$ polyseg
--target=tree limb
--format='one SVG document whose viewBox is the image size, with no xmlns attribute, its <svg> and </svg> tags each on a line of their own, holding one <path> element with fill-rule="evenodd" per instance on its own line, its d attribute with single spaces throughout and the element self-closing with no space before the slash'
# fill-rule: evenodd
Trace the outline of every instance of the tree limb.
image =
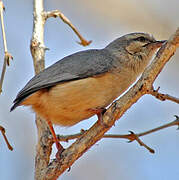
<svg viewBox="0 0 179 180">
<path fill-rule="evenodd" d="M 44 69 L 45 65 L 44 57 L 45 57 L 44 35 L 44 19 L 42 15 L 43 11 L 43 0 L 34 0 L 33 5 L 34 6 L 33 31 L 31 42 L 31 47 L 30 45 L 31 52 L 33 59 L 35 74 L 37 74 Z M 48 136 L 50 135 L 50 131 L 45 121 L 40 118 L 41 117 L 36 116 L 36 121 L 38 136 L 38 140 L 36 149 L 35 166 L 35 179 L 38 180 L 43 179 L 41 175 L 43 169 L 47 168 L 50 158 L 50 156 L 52 148 L 52 142 L 48 140 Z"/>
</svg>

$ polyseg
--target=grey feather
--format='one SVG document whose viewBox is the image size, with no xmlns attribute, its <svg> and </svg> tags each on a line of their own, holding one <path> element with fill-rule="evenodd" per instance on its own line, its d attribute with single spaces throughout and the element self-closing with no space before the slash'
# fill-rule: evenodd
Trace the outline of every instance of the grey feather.
<svg viewBox="0 0 179 180">
<path fill-rule="evenodd" d="M 99 50 L 93 49 L 94 50 L 89 50 L 78 52 L 74 54 L 68 56 L 60 60 L 37 75 L 32 78 L 18 94 L 15 100 L 14 101 L 14 106 L 10 109 L 12 110 L 19 105 L 19 103 L 23 101 L 26 97 L 39 90 L 44 88 L 48 88 L 61 83 L 69 81 L 77 80 L 93 76 L 107 72 L 113 67 L 113 59 L 115 59 L 112 55 L 108 50 L 104 49 Z"/>
</svg>

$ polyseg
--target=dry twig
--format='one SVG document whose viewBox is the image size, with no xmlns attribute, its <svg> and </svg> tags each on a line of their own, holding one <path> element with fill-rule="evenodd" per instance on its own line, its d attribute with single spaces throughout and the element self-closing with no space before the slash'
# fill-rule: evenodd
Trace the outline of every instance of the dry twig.
<svg viewBox="0 0 179 180">
<path fill-rule="evenodd" d="M 137 133 L 137 134 L 132 131 L 128 131 L 131 133 L 129 134 L 123 134 L 125 135 L 117 134 L 106 134 L 102 137 L 105 138 L 115 138 L 120 139 L 118 138 L 128 139 L 130 143 L 131 142 L 135 140 L 141 145 L 145 147 L 145 148 L 150 151 L 148 152 L 154 153 L 154 150 L 152 149 L 142 142 L 139 138 L 140 137 L 156 132 L 165 128 L 171 127 L 174 126 L 178 126 L 179 128 L 179 117 L 175 115 L 176 118 L 177 119 L 171 122 L 158 127 L 141 133 Z M 57 136 L 59 141 L 69 142 L 67 141 L 72 140 L 82 137 L 81 136 L 87 131 L 83 130 L 79 133 L 75 133 L 77 134 L 62 136 L 64 135 L 59 135 Z"/>
<path fill-rule="evenodd" d="M 159 86 L 155 91 L 153 88 L 149 91 L 149 95 L 150 93 L 151 95 L 156 97 L 158 99 L 162 101 L 169 100 L 174 102 L 178 104 L 179 104 L 179 98 L 177 98 L 167 94 L 163 94 L 158 92 L 160 88 Z"/>
<path fill-rule="evenodd" d="M 13 149 L 13 148 L 10 144 L 5 134 L 5 128 L 1 126 L 0 125 L 0 130 L 6 143 L 8 147 L 8 149 L 12 151 Z"/>
<path fill-rule="evenodd" d="M 4 24 L 3 14 L 3 10 L 5 9 L 2 1 L 0 0 L 0 12 L 1 24 L 2 32 L 4 47 L 4 61 L 1 75 L 0 82 L 0 94 L 2 91 L 2 86 L 3 82 L 6 69 L 6 63 L 9 67 L 10 63 L 10 59 L 14 59 L 13 58 L 9 52 L 8 53 L 7 46 L 5 31 Z"/>
<path fill-rule="evenodd" d="M 57 17 L 61 18 L 62 21 L 68 25 L 69 25 L 69 26 L 75 33 L 79 38 L 81 42 L 78 42 L 79 44 L 83 46 L 87 46 L 92 42 L 91 40 L 89 41 L 85 40 L 82 36 L 77 29 L 70 21 L 65 15 L 58 10 L 53 10 L 55 11 L 46 12 L 44 13 L 45 17 L 45 19 L 52 17 L 56 18 Z"/>
</svg>

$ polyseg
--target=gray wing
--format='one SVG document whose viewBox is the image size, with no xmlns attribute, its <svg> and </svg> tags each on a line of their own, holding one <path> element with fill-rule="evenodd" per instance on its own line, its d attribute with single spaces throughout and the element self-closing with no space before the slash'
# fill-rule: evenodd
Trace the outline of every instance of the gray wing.
<svg viewBox="0 0 179 180">
<path fill-rule="evenodd" d="M 77 80 L 89 77 L 107 72 L 112 68 L 113 61 L 113 57 L 106 49 L 98 50 L 94 50 L 81 51 L 66 57 L 60 60 L 37 75 L 32 78 L 18 94 L 11 109 L 11 111 L 17 107 L 26 97 L 39 90 L 44 88 L 48 88 L 53 86 L 57 84 L 69 81 Z"/>
</svg>

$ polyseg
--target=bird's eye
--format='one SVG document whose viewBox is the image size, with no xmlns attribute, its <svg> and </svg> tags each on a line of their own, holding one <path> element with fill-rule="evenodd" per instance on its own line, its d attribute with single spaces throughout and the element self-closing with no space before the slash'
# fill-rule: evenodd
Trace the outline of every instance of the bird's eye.
<svg viewBox="0 0 179 180">
<path fill-rule="evenodd" d="M 136 39 L 136 40 L 142 42 L 146 42 L 148 40 L 144 37 L 142 36 L 137 38 Z"/>
</svg>

